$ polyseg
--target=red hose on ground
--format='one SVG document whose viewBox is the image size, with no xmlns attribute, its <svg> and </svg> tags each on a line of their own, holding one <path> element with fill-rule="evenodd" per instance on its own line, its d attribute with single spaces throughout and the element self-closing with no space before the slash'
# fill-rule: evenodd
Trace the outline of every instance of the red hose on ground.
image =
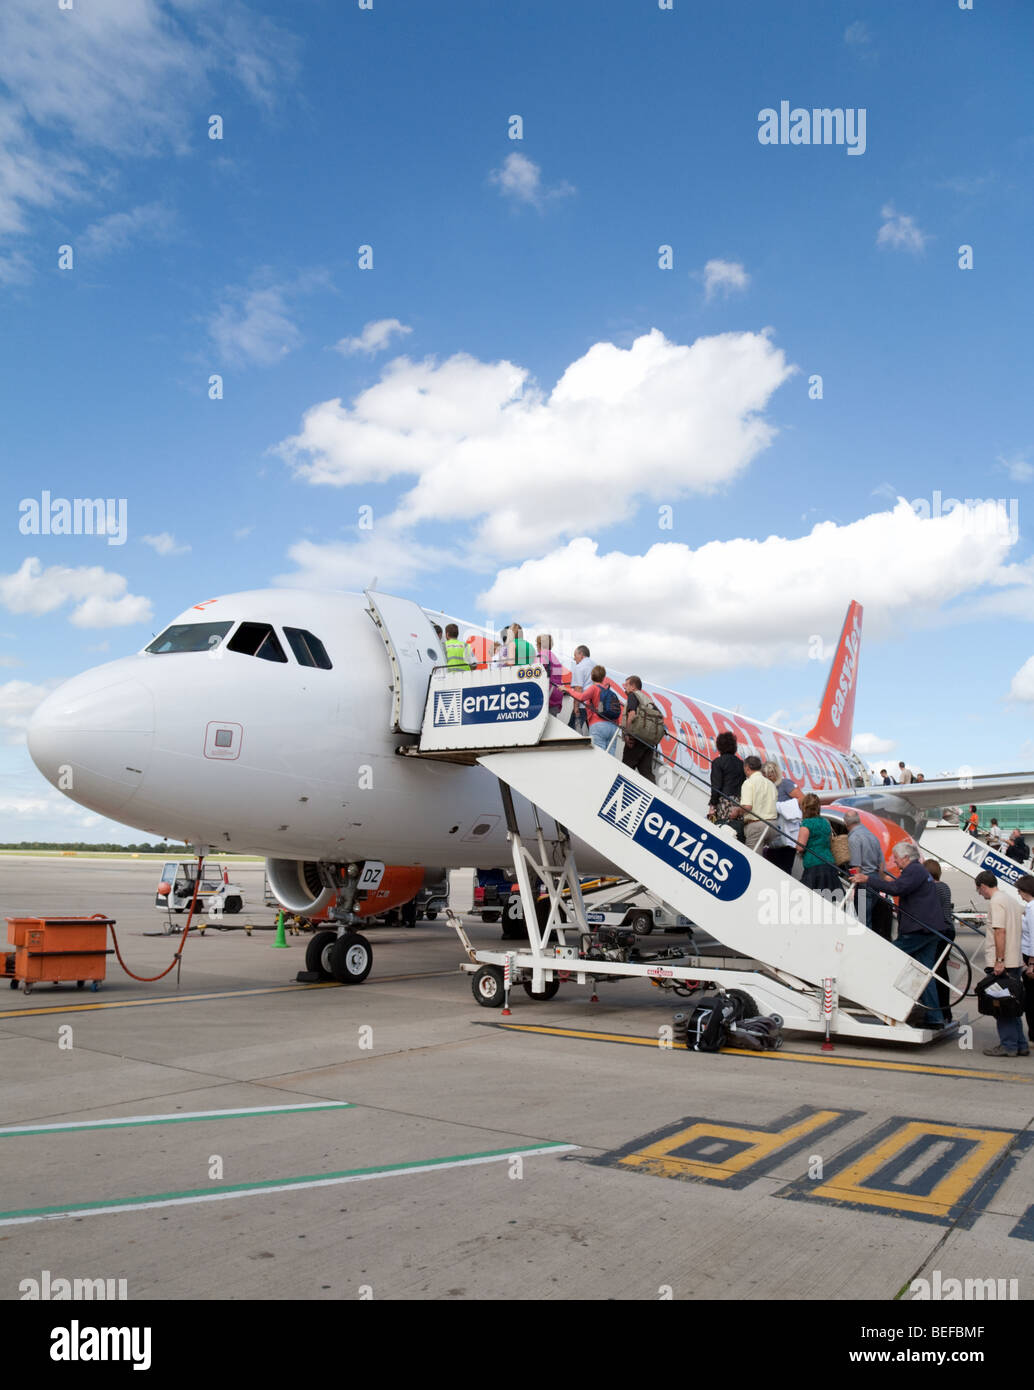
<svg viewBox="0 0 1034 1390">
<path fill-rule="evenodd" d="M 188 937 L 191 922 L 193 917 L 202 874 L 203 856 L 199 856 L 197 874 L 192 898 L 186 923 L 182 929 L 181 940 L 170 965 L 158 975 L 151 977 L 139 976 L 129 969 L 121 955 L 114 926 L 110 927 L 116 956 L 124 972 L 135 980 L 142 982 L 154 982 L 163 978 L 173 970 L 180 962 Z M 98 913 L 93 916 L 103 916 L 106 914 Z"/>
</svg>

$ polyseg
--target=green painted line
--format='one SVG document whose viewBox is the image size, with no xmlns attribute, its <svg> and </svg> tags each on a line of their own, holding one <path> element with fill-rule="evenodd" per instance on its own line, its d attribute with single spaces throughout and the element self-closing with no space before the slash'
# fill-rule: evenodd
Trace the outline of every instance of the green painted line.
<svg viewBox="0 0 1034 1390">
<path fill-rule="evenodd" d="M 558 1142 L 549 1142 L 540 1145 L 506 1148 L 479 1153 L 413 1161 L 404 1165 L 383 1165 L 324 1174 L 302 1176 L 167 1193 L 151 1194 L 103 1202 L 86 1202 L 67 1205 L 0 1211 L 0 1226 L 128 1211 L 311 1188 L 486 1163 L 505 1158 L 571 1151 L 579 1146 Z"/>
<path fill-rule="evenodd" d="M 269 1107 L 262 1107 L 166 1114 L 150 1116 L 134 1116 L 93 1121 L 72 1122 L 33 1126 L 15 1126 L 0 1128 L 0 1138 L 90 1130 L 114 1129 L 164 1124 L 206 1121 L 222 1118 L 242 1118 L 286 1114 L 295 1114 L 334 1109 L 354 1108 L 350 1102 L 328 1102 Z"/>
</svg>

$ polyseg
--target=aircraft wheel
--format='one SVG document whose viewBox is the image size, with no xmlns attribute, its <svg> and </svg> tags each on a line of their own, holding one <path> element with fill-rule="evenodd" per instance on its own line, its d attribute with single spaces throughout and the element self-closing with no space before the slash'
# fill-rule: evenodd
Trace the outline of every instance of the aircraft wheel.
<svg viewBox="0 0 1034 1390">
<path fill-rule="evenodd" d="M 318 974 L 322 980 L 329 980 L 334 978 L 329 965 L 329 951 L 338 939 L 335 931 L 324 930 L 313 935 L 306 947 L 306 970 Z"/>
<path fill-rule="evenodd" d="M 521 982 L 525 991 L 529 998 L 536 1001 L 547 1001 L 555 997 L 559 989 L 559 981 L 554 978 L 545 982 L 544 989 L 540 992 L 535 992 L 530 981 Z"/>
<path fill-rule="evenodd" d="M 225 900 L 223 912 L 230 914 L 238 913 L 242 910 L 243 902 L 241 897 L 236 895 L 231 895 Z"/>
<path fill-rule="evenodd" d="M 504 994 L 503 971 L 499 966 L 482 966 L 474 975 L 472 981 L 472 993 L 479 1004 L 487 1008 L 497 1008 L 503 1005 L 505 996 Z"/>
<path fill-rule="evenodd" d="M 645 936 L 651 934 L 653 927 L 653 920 L 651 916 L 648 912 L 642 911 L 632 915 L 629 920 L 629 925 L 637 936 Z"/>
<path fill-rule="evenodd" d="M 372 948 L 364 937 L 356 933 L 347 932 L 336 940 L 329 950 L 327 958 L 333 977 L 342 984 L 357 984 L 366 979 L 372 966 Z"/>
</svg>

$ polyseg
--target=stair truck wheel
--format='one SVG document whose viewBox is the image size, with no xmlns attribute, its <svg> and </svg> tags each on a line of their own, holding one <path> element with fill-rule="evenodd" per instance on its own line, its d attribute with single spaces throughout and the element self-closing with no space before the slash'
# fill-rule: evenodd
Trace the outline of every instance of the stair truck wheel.
<svg viewBox="0 0 1034 1390">
<path fill-rule="evenodd" d="M 307 971 L 318 974 L 322 980 L 329 980 L 334 978 L 329 965 L 329 950 L 337 940 L 336 932 L 329 930 L 324 930 L 315 933 L 307 944 L 305 960 Z"/>
<path fill-rule="evenodd" d="M 498 1008 L 504 1004 L 504 980 L 502 968 L 492 965 L 480 967 L 472 978 L 472 992 L 479 1005 L 488 1008 Z"/>
<path fill-rule="evenodd" d="M 759 1010 L 756 1002 L 750 994 L 742 990 L 736 989 L 727 990 L 728 996 L 737 1002 L 738 1007 L 737 1020 L 759 1016 Z"/>
<path fill-rule="evenodd" d="M 328 953 L 328 961 L 333 977 L 342 984 L 358 984 L 365 980 L 372 967 L 372 948 L 366 939 L 357 933 L 347 932 L 335 940 Z"/>
<path fill-rule="evenodd" d="M 554 978 L 545 982 L 544 989 L 540 992 L 535 992 L 530 981 L 522 982 L 525 991 L 529 998 L 536 1001 L 547 1001 L 555 997 L 559 989 L 559 981 Z"/>
</svg>

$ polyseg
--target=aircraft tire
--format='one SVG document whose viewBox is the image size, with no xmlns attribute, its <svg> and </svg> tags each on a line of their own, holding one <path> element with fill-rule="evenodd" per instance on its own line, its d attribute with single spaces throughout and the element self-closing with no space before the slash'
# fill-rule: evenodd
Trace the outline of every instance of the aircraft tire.
<svg viewBox="0 0 1034 1390">
<path fill-rule="evenodd" d="M 329 980 L 335 978 L 324 962 L 324 952 L 337 941 L 336 931 L 324 930 L 314 934 L 309 941 L 306 948 L 306 970 L 319 975 L 322 980 Z"/>
<path fill-rule="evenodd" d="M 480 968 L 472 977 L 472 992 L 479 1005 L 488 1008 L 501 1008 L 505 1000 L 503 971 L 500 967 L 489 965 Z"/>
<path fill-rule="evenodd" d="M 373 958 L 372 949 L 365 937 L 353 932 L 348 932 L 337 938 L 327 954 L 328 963 L 334 979 L 343 984 L 351 985 L 362 983 L 371 971 Z"/>
</svg>

